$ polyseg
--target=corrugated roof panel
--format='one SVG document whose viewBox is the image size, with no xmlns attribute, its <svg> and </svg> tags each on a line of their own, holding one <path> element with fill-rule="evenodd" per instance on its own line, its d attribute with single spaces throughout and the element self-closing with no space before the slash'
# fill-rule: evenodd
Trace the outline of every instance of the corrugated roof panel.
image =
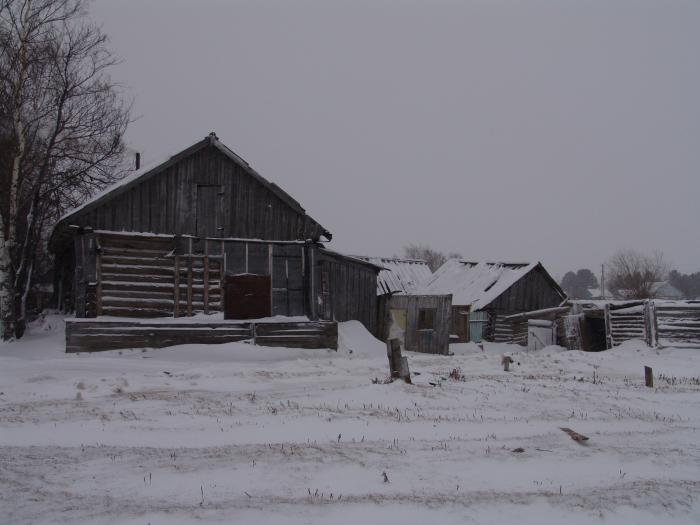
<svg viewBox="0 0 700 525">
<path fill-rule="evenodd" d="M 415 294 L 422 284 L 433 275 L 426 262 L 422 260 L 358 256 L 354 256 L 385 268 L 378 274 L 377 285 L 377 295 L 382 295 L 390 293 L 399 294 Z"/>
</svg>

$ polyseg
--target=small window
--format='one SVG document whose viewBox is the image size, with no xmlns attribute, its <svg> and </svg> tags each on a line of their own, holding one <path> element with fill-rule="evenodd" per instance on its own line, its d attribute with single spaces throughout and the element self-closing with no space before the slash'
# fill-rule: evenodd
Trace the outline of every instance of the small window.
<svg viewBox="0 0 700 525">
<path fill-rule="evenodd" d="M 418 324 L 418 330 L 433 330 L 435 323 L 435 318 L 436 308 L 428 308 L 426 309 L 419 309 Z"/>
</svg>

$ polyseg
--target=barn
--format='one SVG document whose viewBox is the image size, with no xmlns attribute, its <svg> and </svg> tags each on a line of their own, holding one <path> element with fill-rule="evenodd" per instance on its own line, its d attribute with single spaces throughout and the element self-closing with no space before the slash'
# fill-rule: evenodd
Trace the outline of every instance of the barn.
<svg viewBox="0 0 700 525">
<path fill-rule="evenodd" d="M 60 219 L 52 233 L 49 247 L 55 255 L 55 292 L 58 306 L 82 318 L 109 317 L 148 318 L 182 317 L 213 313 L 228 319 L 247 319 L 280 316 L 339 321 L 358 319 L 373 333 L 376 329 L 376 282 L 379 266 L 330 251 L 323 243 L 331 240 L 331 232 L 307 214 L 303 207 L 285 191 L 256 172 L 247 162 L 221 142 L 213 132 L 203 139 L 159 163 L 136 171 Z"/>
<path fill-rule="evenodd" d="M 566 294 L 540 263 L 474 262 L 457 259 L 451 259 L 444 263 L 422 286 L 418 293 L 434 295 L 452 294 L 451 332 L 461 342 L 485 340 L 499 342 L 513 342 L 512 323 L 505 318 L 519 313 L 556 307 L 566 300 Z"/>
</svg>

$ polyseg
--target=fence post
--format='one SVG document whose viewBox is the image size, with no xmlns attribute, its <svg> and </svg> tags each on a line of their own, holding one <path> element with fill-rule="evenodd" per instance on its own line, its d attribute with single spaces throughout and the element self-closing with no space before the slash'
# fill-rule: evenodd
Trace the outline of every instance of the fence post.
<svg viewBox="0 0 700 525">
<path fill-rule="evenodd" d="M 611 331 L 611 323 L 610 304 L 606 302 L 604 309 L 605 330 L 606 342 L 607 349 L 611 349 L 613 347 L 613 343 Z"/>
</svg>

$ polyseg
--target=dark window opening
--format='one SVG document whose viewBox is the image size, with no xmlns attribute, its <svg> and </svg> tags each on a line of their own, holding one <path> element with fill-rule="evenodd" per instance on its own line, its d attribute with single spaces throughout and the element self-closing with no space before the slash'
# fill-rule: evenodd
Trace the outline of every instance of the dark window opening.
<svg viewBox="0 0 700 525">
<path fill-rule="evenodd" d="M 433 330 L 435 325 L 435 318 L 436 308 L 428 308 L 426 309 L 419 309 L 418 324 L 418 330 Z"/>
</svg>

